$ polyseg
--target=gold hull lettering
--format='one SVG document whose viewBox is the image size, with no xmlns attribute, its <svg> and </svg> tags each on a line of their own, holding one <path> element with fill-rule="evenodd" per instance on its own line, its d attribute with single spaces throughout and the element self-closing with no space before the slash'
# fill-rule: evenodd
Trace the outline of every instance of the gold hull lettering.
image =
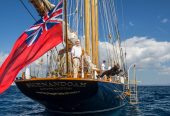
<svg viewBox="0 0 170 116">
<path fill-rule="evenodd" d="M 86 87 L 87 83 L 83 82 L 78 83 L 80 82 L 33 82 L 35 83 L 29 82 L 31 83 L 27 83 L 26 86 L 29 88 L 35 88 L 33 87 L 37 88 L 40 87 L 38 88 L 47 87 L 45 88 L 54 87 L 78 87 L 83 88 L 81 87 Z"/>
</svg>

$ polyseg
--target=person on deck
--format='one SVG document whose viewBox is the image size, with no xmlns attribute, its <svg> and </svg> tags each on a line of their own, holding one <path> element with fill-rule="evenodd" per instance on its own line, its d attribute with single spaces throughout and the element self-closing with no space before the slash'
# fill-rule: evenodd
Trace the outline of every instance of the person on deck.
<svg viewBox="0 0 170 116">
<path fill-rule="evenodd" d="M 97 77 L 102 77 L 106 75 L 107 77 L 117 75 L 121 72 L 123 71 L 121 70 L 119 64 L 115 64 L 117 65 L 114 65 L 111 69 L 104 72 L 100 75 Z"/>
<path fill-rule="evenodd" d="M 80 65 L 81 58 L 82 54 L 82 49 L 80 45 L 80 41 L 78 38 L 75 42 L 75 44 L 72 48 L 71 52 L 71 56 L 73 63 L 73 75 L 74 73 L 73 77 L 76 78 L 77 78 L 78 73 Z"/>
<path fill-rule="evenodd" d="M 105 65 L 106 61 L 104 59 L 103 62 L 101 65 L 101 70 L 104 71 L 105 69 Z"/>
</svg>

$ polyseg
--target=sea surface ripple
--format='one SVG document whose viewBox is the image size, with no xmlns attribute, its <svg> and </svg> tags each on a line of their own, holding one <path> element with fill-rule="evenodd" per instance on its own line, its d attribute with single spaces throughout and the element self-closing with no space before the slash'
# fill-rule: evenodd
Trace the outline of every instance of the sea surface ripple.
<svg viewBox="0 0 170 116">
<path fill-rule="evenodd" d="M 130 105 L 126 105 L 126 106 L 118 110 L 109 112 L 94 114 L 90 114 L 87 116 L 170 116 L 170 86 L 140 86 L 138 87 L 139 99 L 139 104 L 134 106 Z M 15 86 L 11 86 L 7 91 L 0 95 L 0 116 L 64 116 L 61 114 L 53 114 L 45 110 L 45 108 L 43 106 L 27 97 L 21 93 L 19 89 Z"/>
</svg>

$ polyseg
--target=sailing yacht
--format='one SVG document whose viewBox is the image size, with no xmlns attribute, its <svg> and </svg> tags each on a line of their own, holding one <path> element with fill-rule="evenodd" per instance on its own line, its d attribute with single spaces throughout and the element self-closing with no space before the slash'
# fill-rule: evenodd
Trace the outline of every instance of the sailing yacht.
<svg viewBox="0 0 170 116">
<path fill-rule="evenodd" d="M 35 73 L 31 73 L 31 78 L 24 78 L 16 80 L 15 83 L 22 93 L 46 107 L 47 110 L 56 112 L 76 114 L 93 113 L 108 111 L 117 109 L 127 104 L 129 97 L 129 91 L 127 71 L 125 59 L 125 56 L 121 48 L 120 37 L 117 24 L 116 12 L 113 0 L 63 0 L 64 5 L 63 8 L 64 11 L 63 14 L 64 17 L 62 21 L 63 27 L 63 34 L 64 40 L 61 45 L 60 50 L 57 46 L 48 52 L 46 57 L 47 62 L 46 66 L 48 70 L 47 69 L 44 79 Z M 70 51 L 75 42 L 76 39 L 80 39 L 84 54 L 85 54 L 80 61 L 81 66 L 80 67 L 77 78 L 73 78 L 73 72 Z M 30 1 L 42 17 L 51 10 L 55 8 L 55 5 L 51 3 L 47 0 L 30 0 Z M 97 75 L 101 75 L 104 71 L 100 70 L 100 65 L 102 60 L 106 60 L 107 62 L 106 66 L 114 67 L 117 63 L 118 64 L 122 73 L 113 75 L 107 75 L 107 74 L 102 77 L 98 77 Z M 100 37 L 101 38 L 109 39 L 105 43 L 107 49 L 109 44 L 112 50 L 108 49 L 102 54 L 100 54 L 99 45 L 101 45 L 99 41 Z M 41 67 L 43 64 L 41 59 L 41 61 Z M 87 56 L 90 60 L 87 60 Z M 114 74 L 113 70 L 109 70 L 113 72 Z M 115 33 L 116 35 L 114 39 Z M 36 72 L 34 68 L 34 72 Z"/>
</svg>

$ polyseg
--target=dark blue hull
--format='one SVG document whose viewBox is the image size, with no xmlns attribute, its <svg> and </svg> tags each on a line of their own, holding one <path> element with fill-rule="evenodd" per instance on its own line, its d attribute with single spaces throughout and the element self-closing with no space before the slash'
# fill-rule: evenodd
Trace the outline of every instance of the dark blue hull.
<svg viewBox="0 0 170 116">
<path fill-rule="evenodd" d="M 79 114 L 82 113 L 91 113 L 102 112 L 112 110 L 119 108 L 123 106 L 127 103 L 127 97 L 125 97 L 123 91 L 124 85 L 122 84 L 113 83 L 101 81 L 87 80 L 73 79 L 75 80 L 67 79 L 54 79 L 50 80 L 44 79 L 46 80 L 36 80 L 20 81 L 16 81 L 16 83 L 19 89 L 27 96 L 37 101 L 45 106 L 48 110 L 56 112 L 65 113 Z"/>
</svg>

